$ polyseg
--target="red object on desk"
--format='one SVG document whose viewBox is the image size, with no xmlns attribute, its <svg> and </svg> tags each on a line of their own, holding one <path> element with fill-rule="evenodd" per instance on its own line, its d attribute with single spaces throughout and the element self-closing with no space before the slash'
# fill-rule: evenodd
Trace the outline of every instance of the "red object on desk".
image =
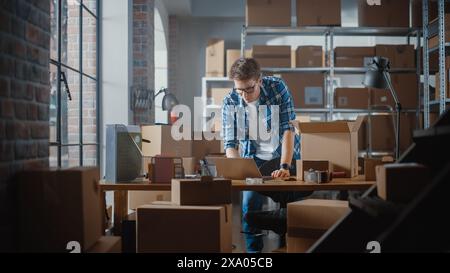
<svg viewBox="0 0 450 273">
<path fill-rule="evenodd" d="M 154 158 L 153 180 L 152 182 L 161 183 L 171 183 L 171 181 L 174 176 L 174 158 L 172 157 L 168 157 L 158 156 Z"/>
</svg>

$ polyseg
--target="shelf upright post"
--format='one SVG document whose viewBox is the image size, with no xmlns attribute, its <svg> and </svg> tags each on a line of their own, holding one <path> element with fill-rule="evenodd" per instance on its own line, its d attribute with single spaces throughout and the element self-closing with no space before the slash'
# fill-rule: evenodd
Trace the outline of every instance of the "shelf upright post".
<svg viewBox="0 0 450 273">
<path fill-rule="evenodd" d="M 439 3 L 438 10 L 438 19 L 439 51 L 439 60 L 440 88 L 439 104 L 440 114 L 442 114 L 445 110 L 446 86 L 446 75 L 445 52 L 445 16 L 444 12 L 445 6 L 444 8 L 445 0 L 439 0 L 438 5 Z"/>
<path fill-rule="evenodd" d="M 325 61 L 324 66 L 326 67 L 330 65 L 331 56 L 331 50 L 329 49 L 329 45 L 328 41 L 329 37 L 329 31 L 326 31 L 324 36 L 325 40 L 324 51 L 325 57 Z M 325 85 L 324 92 L 326 91 L 327 96 L 324 95 L 324 98 L 326 98 L 326 102 L 325 100 L 323 106 L 329 105 L 329 91 L 331 84 L 331 78 L 328 70 L 325 74 L 326 76 L 324 82 Z M 329 117 L 327 112 L 325 112 L 325 118 L 327 121 L 331 119 L 331 117 Z"/>
<path fill-rule="evenodd" d="M 330 86 L 328 99 L 329 105 L 329 114 L 330 112 L 329 120 L 333 120 L 334 102 L 334 90 L 335 64 L 335 60 L 334 53 L 335 55 L 334 46 L 334 31 L 331 27 L 330 32 Z"/>
<path fill-rule="evenodd" d="M 430 100 L 429 71 L 429 52 L 428 41 L 429 31 L 428 26 L 429 22 L 428 15 L 429 15 L 428 10 L 428 0 L 422 0 L 423 16 L 423 37 L 424 41 L 423 50 L 423 62 L 424 84 L 424 96 L 423 100 L 424 110 L 424 129 L 427 129 L 429 126 L 429 117 L 430 103 L 429 98 Z"/>
<path fill-rule="evenodd" d="M 416 117 L 416 129 L 421 129 L 423 128 L 419 128 L 420 120 L 420 111 L 421 105 L 420 107 L 421 98 L 421 94 L 423 94 L 423 88 L 421 84 L 421 52 L 420 54 L 421 46 L 421 31 L 417 29 L 416 34 L 416 39 L 417 37 L 416 45 L 417 43 L 416 52 L 416 58 L 417 62 L 416 67 L 417 83 L 418 87 L 417 98 Z"/>
</svg>

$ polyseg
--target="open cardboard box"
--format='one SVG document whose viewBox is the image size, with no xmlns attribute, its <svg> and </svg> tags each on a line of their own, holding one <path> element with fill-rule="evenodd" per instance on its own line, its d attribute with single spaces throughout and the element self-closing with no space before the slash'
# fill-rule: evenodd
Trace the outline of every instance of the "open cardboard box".
<svg viewBox="0 0 450 273">
<path fill-rule="evenodd" d="M 297 133 L 301 135 L 301 158 L 304 160 L 328 160 L 333 166 L 333 172 L 344 172 L 346 177 L 354 177 L 358 175 L 358 131 L 363 121 L 364 116 L 360 116 L 354 121 L 313 122 L 300 122 L 296 120 L 290 122 L 295 126 Z"/>
</svg>

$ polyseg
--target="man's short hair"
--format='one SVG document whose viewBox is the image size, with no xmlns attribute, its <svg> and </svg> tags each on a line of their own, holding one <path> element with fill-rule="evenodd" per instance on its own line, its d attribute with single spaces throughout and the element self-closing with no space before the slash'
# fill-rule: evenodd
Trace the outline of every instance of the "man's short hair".
<svg viewBox="0 0 450 273">
<path fill-rule="evenodd" d="M 236 60 L 231 67 L 230 72 L 229 70 L 230 79 L 235 80 L 241 80 L 243 81 L 253 79 L 258 79 L 261 75 L 260 65 L 258 63 L 255 59 L 251 58 L 241 58 L 237 60 Z"/>
</svg>

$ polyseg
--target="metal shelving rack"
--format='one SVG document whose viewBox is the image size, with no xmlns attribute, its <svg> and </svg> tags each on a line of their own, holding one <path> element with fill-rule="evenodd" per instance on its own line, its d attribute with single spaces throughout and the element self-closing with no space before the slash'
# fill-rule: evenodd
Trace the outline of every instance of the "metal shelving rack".
<svg viewBox="0 0 450 273">
<path fill-rule="evenodd" d="M 389 113 L 393 111 L 366 110 L 354 109 L 338 109 L 334 107 L 334 91 L 335 87 L 332 83 L 336 75 L 364 74 L 368 69 L 364 67 L 335 67 L 334 60 L 334 38 L 340 36 L 367 36 L 406 37 L 410 45 L 412 37 L 416 38 L 417 47 L 416 50 L 416 59 L 419 59 L 422 33 L 419 29 L 411 28 L 386 28 L 364 27 L 251 27 L 243 26 L 241 36 L 241 55 L 242 57 L 246 46 L 247 36 L 262 36 L 266 35 L 275 36 L 323 36 L 325 40 L 326 63 L 330 65 L 326 67 L 290 68 L 280 68 L 266 67 L 262 68 L 262 72 L 277 73 L 294 73 L 298 72 L 303 73 L 327 73 L 327 78 L 325 88 L 327 91 L 326 101 L 327 106 L 325 108 L 311 109 L 295 109 L 299 113 L 320 113 L 327 114 L 326 120 L 331 120 L 334 113 L 365 113 L 370 114 Z M 390 73 L 416 73 L 418 76 L 418 85 L 420 91 L 420 62 L 417 63 L 416 68 L 400 69 L 391 69 Z M 415 109 L 405 109 L 405 112 L 416 112 L 416 119 L 418 125 L 420 106 Z M 420 92 L 416 95 L 420 97 Z"/>
<path fill-rule="evenodd" d="M 430 126 L 430 106 L 439 105 L 439 113 L 441 114 L 445 111 L 447 103 L 450 103 L 450 99 L 446 98 L 446 82 L 447 76 L 445 62 L 446 48 L 450 46 L 450 43 L 445 43 L 445 0 L 438 0 L 438 9 L 437 34 L 439 38 L 438 47 L 428 48 L 428 38 L 435 36 L 436 29 L 429 22 L 429 17 L 428 0 L 422 1 L 423 15 L 423 30 L 424 44 L 423 49 L 425 53 L 423 55 L 424 71 L 424 100 L 423 104 L 424 110 L 424 127 L 427 128 Z M 440 93 L 439 100 L 430 101 L 430 95 L 429 78 L 430 74 L 429 59 L 429 54 L 434 52 L 438 50 L 439 58 L 439 75 L 440 83 L 439 81 Z"/>
</svg>

